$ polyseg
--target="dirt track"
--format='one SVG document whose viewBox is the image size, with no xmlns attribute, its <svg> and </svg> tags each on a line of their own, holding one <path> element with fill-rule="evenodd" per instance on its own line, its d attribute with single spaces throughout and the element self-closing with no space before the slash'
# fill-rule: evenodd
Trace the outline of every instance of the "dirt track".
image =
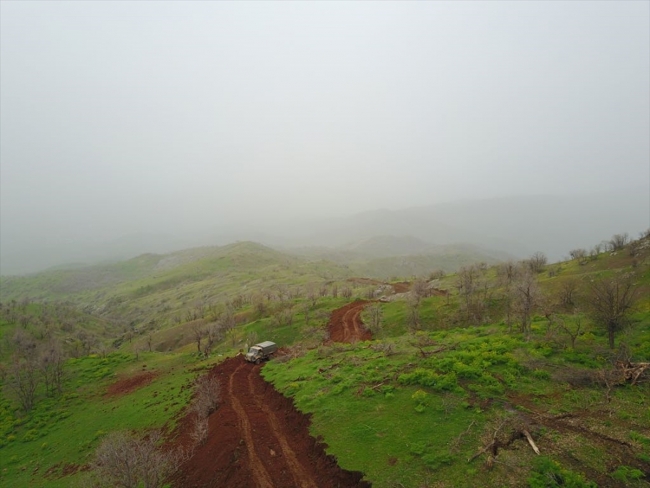
<svg viewBox="0 0 650 488">
<path fill-rule="evenodd" d="M 338 467 L 335 458 L 326 454 L 324 445 L 309 435 L 309 417 L 296 410 L 291 399 L 284 397 L 260 376 L 261 366 L 247 364 L 242 357 L 228 359 L 207 373 L 218 378 L 221 390 L 221 405 L 209 418 L 208 440 L 197 448 L 172 481 L 174 487 L 255 487 L 264 488 L 283 487 L 318 488 L 371 487 L 369 483 L 361 481 L 362 473 L 345 471 Z M 359 314 L 368 302 L 357 301 L 333 312 L 328 325 L 331 341 L 352 342 L 371 339 L 371 334 L 363 325 Z M 193 445 L 190 436 L 194 419 L 191 413 L 181 420 L 177 429 L 176 443 L 186 447 Z"/>
<path fill-rule="evenodd" d="M 350 343 L 360 341 L 370 340 L 372 336 L 369 330 L 365 328 L 361 319 L 361 312 L 368 303 L 367 301 L 356 301 L 333 312 L 328 323 L 328 328 L 330 340 L 334 342 L 343 342 Z"/>
</svg>

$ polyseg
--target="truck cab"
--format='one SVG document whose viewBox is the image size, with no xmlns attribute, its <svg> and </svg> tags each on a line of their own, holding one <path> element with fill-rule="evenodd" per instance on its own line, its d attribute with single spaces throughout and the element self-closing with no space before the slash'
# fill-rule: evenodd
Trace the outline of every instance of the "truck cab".
<svg viewBox="0 0 650 488">
<path fill-rule="evenodd" d="M 263 360 L 270 358 L 273 353 L 277 351 L 277 346 L 274 342 L 266 341 L 252 346 L 246 354 L 245 359 L 246 361 L 258 364 Z"/>
</svg>

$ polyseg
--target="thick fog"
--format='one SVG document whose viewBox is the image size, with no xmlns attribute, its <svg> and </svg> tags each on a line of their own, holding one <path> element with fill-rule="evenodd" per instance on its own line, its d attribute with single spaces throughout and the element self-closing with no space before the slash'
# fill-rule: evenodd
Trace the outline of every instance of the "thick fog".
<svg viewBox="0 0 650 488">
<path fill-rule="evenodd" d="M 207 242 L 214 236 L 253 238 L 263 229 L 308 225 L 312 219 L 343 218 L 378 209 L 397 210 L 449 202 L 511 196 L 554 195 L 641 194 L 630 223 L 648 226 L 650 182 L 650 3 L 642 2 L 15 2 L 1 2 L 0 226 L 2 274 L 109 255 L 109 251 L 89 255 L 89 246 L 120 246 L 136 235 L 150 235 L 151 251 L 163 241 L 170 248 Z M 609 212 L 608 228 L 634 232 L 641 229 L 617 228 L 617 212 Z"/>
</svg>

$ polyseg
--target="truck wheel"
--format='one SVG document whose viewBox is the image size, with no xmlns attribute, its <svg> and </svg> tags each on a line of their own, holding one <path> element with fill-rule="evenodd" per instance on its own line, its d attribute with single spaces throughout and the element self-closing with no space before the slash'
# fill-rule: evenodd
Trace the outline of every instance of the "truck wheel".
<svg viewBox="0 0 650 488">
<path fill-rule="evenodd" d="M 261 361 L 260 359 L 256 359 L 255 364 L 259 365 Z"/>
</svg>

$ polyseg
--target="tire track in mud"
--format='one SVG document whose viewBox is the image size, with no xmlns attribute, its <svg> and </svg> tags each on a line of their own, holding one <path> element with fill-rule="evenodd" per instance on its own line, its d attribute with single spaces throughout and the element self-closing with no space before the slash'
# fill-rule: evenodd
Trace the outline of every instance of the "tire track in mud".
<svg viewBox="0 0 650 488">
<path fill-rule="evenodd" d="M 336 458 L 325 452 L 327 446 L 309 434 L 310 418 L 296 409 L 291 398 L 284 397 L 260 376 L 262 366 L 247 364 L 240 355 L 214 366 L 205 374 L 218 379 L 221 391 L 220 406 L 209 417 L 208 437 L 203 443 L 195 444 L 192 439 L 195 416 L 190 410 L 177 422 L 170 448 L 181 447 L 192 453 L 170 480 L 174 488 L 334 488 L 371 487 L 369 483 L 362 480 L 363 473 L 343 470 L 338 466 Z"/>
<path fill-rule="evenodd" d="M 257 454 L 255 450 L 250 422 L 244 409 L 238 398 L 234 393 L 233 387 L 233 383 L 235 376 L 243 366 L 247 366 L 243 362 L 239 367 L 232 372 L 229 378 L 229 383 L 228 390 L 229 396 L 232 402 L 233 409 L 238 417 L 240 429 L 243 436 L 249 459 L 249 465 L 252 473 L 257 483 L 260 488 L 273 488 L 273 484 L 271 478 Z"/>
<path fill-rule="evenodd" d="M 248 382 L 250 394 L 255 400 L 256 405 L 265 413 L 268 423 L 273 434 L 277 440 L 285 460 L 289 468 L 296 487 L 307 488 L 318 488 L 318 486 L 312 478 L 306 472 L 297 458 L 296 454 L 290 446 L 281 431 L 277 418 L 272 410 L 263 402 L 259 399 L 264 396 L 259 394 L 255 390 L 252 379 L 254 374 L 259 374 L 260 367 L 258 366 L 251 369 L 248 375 Z"/>
<path fill-rule="evenodd" d="M 334 342 L 343 342 L 350 343 L 358 341 L 372 340 L 372 335 L 369 330 L 365 328 L 361 319 L 361 312 L 369 302 L 365 301 L 356 301 L 332 312 L 328 326 L 330 340 Z"/>
</svg>

